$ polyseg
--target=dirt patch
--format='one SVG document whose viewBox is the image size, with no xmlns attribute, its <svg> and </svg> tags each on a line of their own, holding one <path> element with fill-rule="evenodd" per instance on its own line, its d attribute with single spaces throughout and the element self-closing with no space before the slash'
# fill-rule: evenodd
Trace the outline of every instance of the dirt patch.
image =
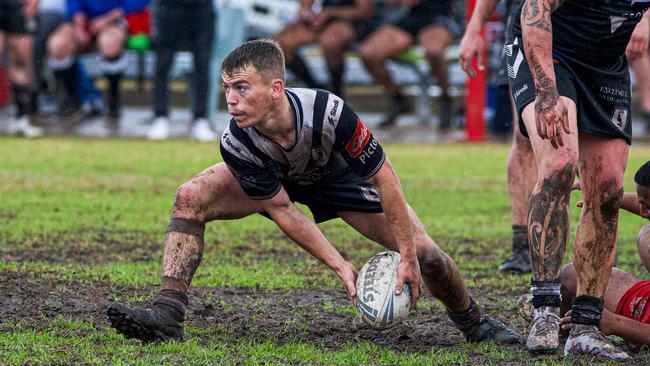
<svg viewBox="0 0 650 366">
<path fill-rule="evenodd" d="M 383 331 L 373 330 L 349 313 L 348 304 L 341 289 L 320 289 L 280 291 L 260 291 L 248 288 L 196 288 L 191 290 L 190 297 L 191 302 L 187 323 L 202 329 L 199 334 L 189 334 L 187 338 L 198 338 L 200 343 L 206 343 L 214 336 L 226 334 L 235 341 L 243 337 L 259 341 L 271 340 L 280 344 L 295 341 L 309 343 L 330 349 L 339 349 L 350 343 L 358 341 L 368 341 L 399 352 L 427 352 L 434 348 L 446 348 L 450 351 L 469 352 L 473 363 L 480 364 L 488 359 L 480 353 L 458 348 L 457 344 L 463 340 L 461 333 L 457 331 L 444 313 L 430 303 L 436 300 L 426 297 L 421 300 L 422 308 L 405 322 L 389 330 Z M 28 325 L 32 330 L 46 327 L 57 317 L 93 323 L 97 329 L 106 329 L 108 325 L 105 319 L 105 307 L 116 298 L 124 299 L 133 298 L 149 299 L 158 291 L 156 287 L 139 288 L 128 286 L 114 286 L 107 282 L 98 282 L 91 285 L 60 280 L 44 281 L 33 275 L 5 270 L 0 275 L 0 331 L 7 331 L 10 322 Z M 496 315 L 524 335 L 526 325 L 516 316 L 506 317 Z M 647 365 L 650 360 L 650 354 L 635 355 L 629 365 Z M 489 299 L 478 296 L 479 303 L 489 303 Z M 510 346 L 503 349 L 521 350 L 520 346 Z M 129 305 L 146 305 L 144 300 Z M 502 313 L 494 309 L 490 309 L 490 313 Z"/>
</svg>

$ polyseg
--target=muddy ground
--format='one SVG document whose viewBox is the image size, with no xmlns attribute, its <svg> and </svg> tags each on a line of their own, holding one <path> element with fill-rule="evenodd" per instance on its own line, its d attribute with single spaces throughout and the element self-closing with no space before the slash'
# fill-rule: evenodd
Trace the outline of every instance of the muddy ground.
<svg viewBox="0 0 650 366">
<path fill-rule="evenodd" d="M 356 341 L 365 340 L 398 352 L 427 352 L 433 348 L 443 348 L 449 351 L 468 352 L 466 348 L 460 349 L 457 344 L 464 339 L 440 308 L 431 305 L 433 298 L 424 295 L 421 308 L 405 322 L 389 330 L 383 331 L 373 330 L 347 311 L 335 310 L 349 304 L 342 289 L 304 289 L 265 291 L 248 288 L 204 288 L 192 288 L 187 323 L 202 329 L 198 334 L 189 332 L 188 337 L 205 344 L 213 336 L 226 334 L 234 341 L 243 337 L 259 341 L 273 341 L 281 344 L 296 341 L 334 350 Z M 107 282 L 84 283 L 54 278 L 49 274 L 45 277 L 38 273 L 6 271 L 0 273 L 0 331 L 7 331 L 16 323 L 38 330 L 46 328 L 58 317 L 92 323 L 96 329 L 106 329 L 108 325 L 104 314 L 108 304 L 115 300 L 126 301 L 133 305 L 146 305 L 143 301 L 132 302 L 127 299 L 149 299 L 158 291 L 156 286 L 138 287 L 113 285 Z M 133 247 L 129 241 L 111 241 L 110 251 L 90 245 L 70 244 L 54 256 L 51 245 L 32 245 L 32 251 L 8 249 L 0 252 L 0 259 L 21 262 L 25 260 L 50 262 L 105 263 L 114 259 L 115 253 L 140 260 L 148 260 L 159 257 L 159 243 L 153 241 Z M 480 293 L 474 292 L 479 303 L 486 305 L 501 320 L 514 327 L 520 334 L 524 334 L 527 325 L 515 313 L 513 308 L 501 309 L 505 296 L 514 304 L 518 294 L 503 293 L 495 289 L 485 289 Z M 633 358 L 627 365 L 650 365 L 650 355 L 646 352 Z M 473 364 L 483 364 L 489 360 L 483 354 L 469 352 Z M 275 256 L 294 255 L 288 252 L 278 252 Z M 520 351 L 522 345 L 505 347 Z M 88 332 L 79 330 L 79 336 Z"/>
</svg>

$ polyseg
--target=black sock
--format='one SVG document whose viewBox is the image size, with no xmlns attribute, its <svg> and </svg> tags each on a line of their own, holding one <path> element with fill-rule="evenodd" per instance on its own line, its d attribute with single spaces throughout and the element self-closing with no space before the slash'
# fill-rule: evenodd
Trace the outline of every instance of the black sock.
<svg viewBox="0 0 650 366">
<path fill-rule="evenodd" d="M 19 85 L 13 84 L 12 83 L 13 99 L 16 106 L 16 117 L 21 117 L 24 115 L 33 115 L 36 110 L 36 94 L 31 88 Z"/>
<path fill-rule="evenodd" d="M 406 101 L 408 99 L 400 92 L 398 91 L 392 95 L 392 98 L 393 102 L 398 103 L 402 103 Z"/>
<path fill-rule="evenodd" d="M 593 297 L 593 296 L 582 295 L 573 298 L 572 303 L 572 313 L 571 318 L 573 324 L 582 324 L 599 326 L 602 315 L 603 307 L 604 302 L 602 298 Z"/>
<path fill-rule="evenodd" d="M 114 113 L 118 113 L 120 108 L 120 91 L 119 87 L 120 81 L 122 77 L 122 73 L 114 73 L 112 74 L 105 74 L 106 77 L 109 83 L 108 98 L 108 108 L 109 112 Z"/>
<path fill-rule="evenodd" d="M 534 308 L 547 307 L 560 307 L 561 302 L 560 283 L 560 279 L 555 279 L 553 280 L 531 280 L 531 292 L 533 296 L 532 301 Z"/>
<path fill-rule="evenodd" d="M 473 298 L 470 298 L 470 304 L 469 308 L 465 311 L 460 313 L 456 313 L 452 311 L 447 310 L 448 315 L 458 329 L 462 331 L 465 334 L 470 334 L 476 330 L 480 324 L 481 316 L 481 312 Z"/>
<path fill-rule="evenodd" d="M 319 88 L 322 86 L 314 80 L 307 66 L 302 59 L 296 54 L 291 61 L 287 62 L 287 67 L 297 78 L 301 80 L 310 88 Z"/>
<path fill-rule="evenodd" d="M 344 71 L 343 64 L 338 68 L 329 70 L 332 83 L 332 92 L 339 97 L 343 98 L 343 92 L 342 88 L 343 86 L 343 81 Z"/>
<path fill-rule="evenodd" d="M 65 94 L 65 101 L 78 101 L 78 95 L 76 85 L 75 73 L 74 66 L 71 67 L 64 69 L 54 71 L 54 75 L 57 82 L 59 86 Z"/>
<path fill-rule="evenodd" d="M 528 245 L 529 247 L 528 239 L 527 226 L 523 225 L 512 225 L 512 252 L 514 253 L 521 250 L 521 251 L 525 250 L 528 251 Z"/>
</svg>

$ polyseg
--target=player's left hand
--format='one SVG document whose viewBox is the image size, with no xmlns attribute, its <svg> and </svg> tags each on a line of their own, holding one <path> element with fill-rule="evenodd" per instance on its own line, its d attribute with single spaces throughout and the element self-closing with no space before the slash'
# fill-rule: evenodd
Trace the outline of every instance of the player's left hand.
<svg viewBox="0 0 650 366">
<path fill-rule="evenodd" d="M 571 134 L 568 118 L 568 109 L 563 99 L 558 95 L 557 90 L 537 97 L 534 103 L 537 132 L 541 139 L 546 139 L 550 140 L 552 147 L 556 149 L 564 145 L 562 134 L 563 130 L 567 134 Z"/>
<path fill-rule="evenodd" d="M 649 23 L 648 19 L 644 16 L 636 26 L 633 32 L 629 42 L 626 49 L 626 54 L 629 60 L 633 61 L 638 58 L 645 54 L 648 50 L 648 45 L 650 36 Z"/>
<path fill-rule="evenodd" d="M 420 289 L 420 270 L 419 263 L 415 255 L 411 258 L 402 256 L 398 266 L 397 281 L 395 288 L 395 294 L 398 295 L 402 293 L 404 283 L 408 283 L 411 290 L 411 309 L 415 309 L 419 297 Z"/>
</svg>

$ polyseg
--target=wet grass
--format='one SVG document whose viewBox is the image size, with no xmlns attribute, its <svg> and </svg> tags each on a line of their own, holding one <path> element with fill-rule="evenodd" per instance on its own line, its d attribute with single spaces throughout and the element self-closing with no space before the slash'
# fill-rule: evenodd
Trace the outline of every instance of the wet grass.
<svg viewBox="0 0 650 366">
<path fill-rule="evenodd" d="M 79 283 L 89 287 L 98 282 L 142 290 L 99 298 L 98 303 L 117 298 L 137 303 L 145 302 L 158 283 L 163 239 L 176 187 L 220 159 L 217 145 L 177 141 L 154 143 L 140 141 L 55 138 L 32 141 L 0 137 L 0 276 L 11 274 L 39 283 L 57 283 L 62 292 L 66 283 Z M 314 308 L 297 308 L 284 325 L 298 335 L 287 339 L 265 338 L 265 330 L 250 327 L 251 337 L 234 336 L 223 327 L 188 325 L 186 342 L 145 345 L 120 337 L 100 317 L 33 315 L 25 318 L 5 319 L 0 308 L 0 365 L 32 363 L 72 364 L 77 363 L 102 364 L 410 364 L 570 364 L 558 356 L 532 359 L 522 348 L 460 343 L 450 346 L 432 346 L 427 352 L 391 349 L 363 340 L 345 341 L 347 334 L 340 334 L 338 347 L 322 347 L 299 336 L 311 311 L 319 316 L 354 317 L 354 309 L 331 296 Z M 470 288 L 482 305 L 501 319 L 512 319 L 515 298 L 527 289 L 528 277 L 495 275 L 495 270 L 509 251 L 510 216 L 505 173 L 508 145 L 479 145 L 390 145 L 384 146 L 400 176 L 406 197 L 438 244 L 456 260 Z M 239 288 L 280 291 L 297 289 L 317 293 L 323 289 L 342 291 L 336 277 L 280 233 L 273 223 L 258 215 L 241 220 L 212 223 L 207 226 L 205 257 L 193 284 L 200 289 Z M 356 233 L 339 220 L 320 225 L 329 240 L 359 267 L 380 248 Z M 621 212 L 618 266 L 644 278 L 649 277 L 636 258 L 635 238 L 643 219 Z M 626 190 L 633 189 L 632 174 L 650 155 L 650 147 L 633 147 L 626 175 Z M 236 313 L 239 305 L 224 299 L 214 299 L 214 306 L 228 313 Z M 442 314 L 443 309 L 435 300 L 422 301 L 420 312 Z M 7 290 L 3 295 L 20 299 L 21 288 Z M 572 210 L 572 229 L 576 228 L 578 209 Z M 633 361 L 643 365 L 648 359 L 647 352 Z M 513 319 L 515 328 L 523 332 L 523 325 Z M 249 306 L 266 307 L 263 300 Z M 580 196 L 574 192 L 573 203 Z M 565 259 L 572 257 L 569 249 Z"/>
</svg>

